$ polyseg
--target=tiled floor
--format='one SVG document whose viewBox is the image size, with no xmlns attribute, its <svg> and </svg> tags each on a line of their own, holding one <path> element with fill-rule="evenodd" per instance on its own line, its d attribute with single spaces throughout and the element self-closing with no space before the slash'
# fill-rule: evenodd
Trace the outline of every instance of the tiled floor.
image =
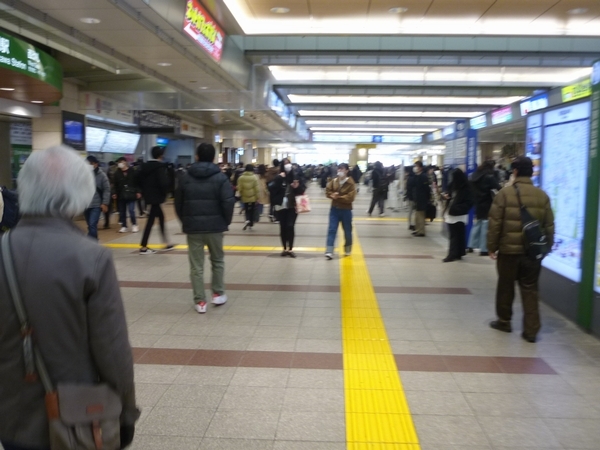
<svg viewBox="0 0 600 450">
<path fill-rule="evenodd" d="M 217 450 L 340 450 L 347 449 L 339 260 L 327 261 L 319 251 L 299 252 L 297 259 L 281 258 L 278 252 L 246 250 L 226 253 L 227 303 L 200 316 L 193 311 L 186 248 L 164 254 L 140 256 L 130 248 L 113 249 L 126 308 L 131 341 L 135 349 L 138 401 L 143 410 L 133 449 Z M 355 208 L 355 226 L 422 450 L 479 450 L 600 449 L 600 343 L 546 306 L 541 305 L 543 326 L 537 345 L 520 340 L 521 305 L 515 304 L 514 333 L 506 334 L 489 329 L 488 322 L 494 318 L 495 267 L 489 259 L 470 254 L 463 262 L 441 264 L 447 244 L 440 234 L 440 223 L 428 225 L 428 238 L 410 238 L 404 211 L 368 221 L 365 211 L 369 199 L 367 192 L 361 192 Z M 315 186 L 310 191 L 314 211 L 298 218 L 296 247 L 324 248 L 329 204 Z M 278 247 L 278 225 L 260 221 L 252 232 L 242 232 L 242 216 L 237 214 L 225 241 L 227 246 Z M 138 243 L 140 235 L 103 234 L 103 240 L 116 244 Z M 176 220 L 169 222 L 169 234 L 176 244 L 187 244 Z M 158 234 L 153 234 L 151 241 L 159 244 Z M 374 445 L 369 448 L 404 448 Z"/>
</svg>

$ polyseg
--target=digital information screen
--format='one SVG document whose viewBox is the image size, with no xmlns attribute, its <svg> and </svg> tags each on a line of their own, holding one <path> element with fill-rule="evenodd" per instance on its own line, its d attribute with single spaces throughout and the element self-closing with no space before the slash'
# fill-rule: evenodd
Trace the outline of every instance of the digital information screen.
<svg viewBox="0 0 600 450">
<path fill-rule="evenodd" d="M 105 142 L 102 148 L 102 152 L 125 154 L 134 154 L 141 135 L 129 133 L 110 130 L 107 135 Z"/>
<path fill-rule="evenodd" d="M 555 217 L 555 244 L 551 253 L 543 261 L 544 267 L 575 282 L 581 282 L 581 254 L 584 230 L 586 191 L 590 136 L 590 122 L 591 102 L 586 102 L 557 109 L 544 113 L 543 149 L 541 167 L 541 187 L 550 197 Z"/>
<path fill-rule="evenodd" d="M 526 156 L 532 160 L 534 171 L 532 178 L 533 185 L 540 188 L 541 178 L 541 165 L 542 143 L 542 127 L 543 115 L 540 114 L 529 116 L 527 120 L 526 145 Z"/>
<path fill-rule="evenodd" d="M 105 141 L 108 130 L 103 129 L 94 127 L 86 127 L 86 151 L 91 152 L 102 152 L 102 147 Z"/>
</svg>

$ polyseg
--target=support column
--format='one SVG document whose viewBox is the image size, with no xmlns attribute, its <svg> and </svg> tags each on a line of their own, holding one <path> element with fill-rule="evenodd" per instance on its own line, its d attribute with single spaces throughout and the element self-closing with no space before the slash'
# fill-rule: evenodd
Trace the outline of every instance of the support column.
<svg viewBox="0 0 600 450">
<path fill-rule="evenodd" d="M 366 170 L 368 165 L 369 155 L 369 149 L 373 149 L 376 148 L 376 144 L 362 144 L 356 146 L 351 152 L 349 156 L 349 165 L 352 166 L 358 165 L 364 173 Z"/>
<path fill-rule="evenodd" d="M 8 188 L 12 188 L 12 176 L 11 169 L 12 165 L 11 156 L 10 127 L 10 122 L 1 122 L 0 125 L 0 186 L 7 186 Z"/>
</svg>

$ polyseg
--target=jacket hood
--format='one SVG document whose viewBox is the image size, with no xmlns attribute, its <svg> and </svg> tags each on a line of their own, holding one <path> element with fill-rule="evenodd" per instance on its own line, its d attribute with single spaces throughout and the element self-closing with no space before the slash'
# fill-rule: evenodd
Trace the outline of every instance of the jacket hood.
<svg viewBox="0 0 600 450">
<path fill-rule="evenodd" d="M 201 179 L 210 177 L 216 174 L 221 172 L 218 166 L 211 162 L 196 162 L 189 168 L 188 173 L 191 176 L 195 178 Z"/>
<path fill-rule="evenodd" d="M 147 174 L 151 173 L 158 169 L 167 166 L 161 161 L 155 160 L 151 160 L 141 165 L 140 170 L 141 173 L 146 175 Z"/>
<path fill-rule="evenodd" d="M 489 173 L 490 172 L 484 171 L 475 171 L 471 176 L 471 181 L 476 183 Z"/>
</svg>

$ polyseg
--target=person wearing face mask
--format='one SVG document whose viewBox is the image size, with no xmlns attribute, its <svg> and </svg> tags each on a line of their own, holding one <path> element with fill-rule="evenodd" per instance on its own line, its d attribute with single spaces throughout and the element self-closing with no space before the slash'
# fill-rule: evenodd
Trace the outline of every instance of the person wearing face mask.
<svg viewBox="0 0 600 450">
<path fill-rule="evenodd" d="M 425 220 L 426 210 L 430 200 L 431 193 L 429 177 L 424 171 L 422 161 L 416 161 L 413 167 L 414 175 L 412 183 L 413 189 L 413 199 L 416 212 L 415 215 L 415 230 L 412 234 L 416 237 L 425 237 Z"/>
<path fill-rule="evenodd" d="M 90 169 L 94 175 L 96 190 L 92 201 L 84 213 L 84 215 L 88 229 L 88 236 L 98 240 L 98 224 L 100 219 L 101 213 L 107 213 L 111 195 L 110 184 L 107 175 L 100 169 L 98 159 L 91 155 L 86 158 Z"/>
<path fill-rule="evenodd" d="M 333 257 L 333 250 L 336 236 L 341 221 L 344 230 L 345 240 L 345 256 L 350 256 L 352 247 L 352 213 L 353 205 L 356 195 L 356 185 L 352 177 L 349 176 L 349 168 L 347 164 L 340 164 L 338 167 L 337 177 L 332 180 L 327 184 L 326 191 L 326 196 L 332 200 L 329 218 L 329 224 L 325 257 L 330 261 Z"/>
<path fill-rule="evenodd" d="M 124 233 L 128 231 L 127 226 L 127 212 L 128 210 L 132 224 L 132 232 L 139 232 L 135 214 L 135 205 L 136 199 L 141 198 L 141 192 L 136 183 L 136 175 L 133 170 L 129 166 L 125 158 L 122 157 L 117 160 L 118 165 L 118 169 L 115 173 L 114 182 L 113 198 L 117 200 L 121 226 L 118 233 Z"/>
<path fill-rule="evenodd" d="M 284 158 L 281 163 L 280 173 L 275 179 L 271 188 L 272 198 L 277 219 L 280 225 L 280 235 L 283 247 L 282 257 L 288 256 L 295 258 L 296 256 L 293 249 L 295 234 L 295 224 L 297 217 L 295 196 L 304 194 L 306 188 L 304 182 L 300 173 L 293 170 L 293 167 L 289 159 Z"/>
</svg>

